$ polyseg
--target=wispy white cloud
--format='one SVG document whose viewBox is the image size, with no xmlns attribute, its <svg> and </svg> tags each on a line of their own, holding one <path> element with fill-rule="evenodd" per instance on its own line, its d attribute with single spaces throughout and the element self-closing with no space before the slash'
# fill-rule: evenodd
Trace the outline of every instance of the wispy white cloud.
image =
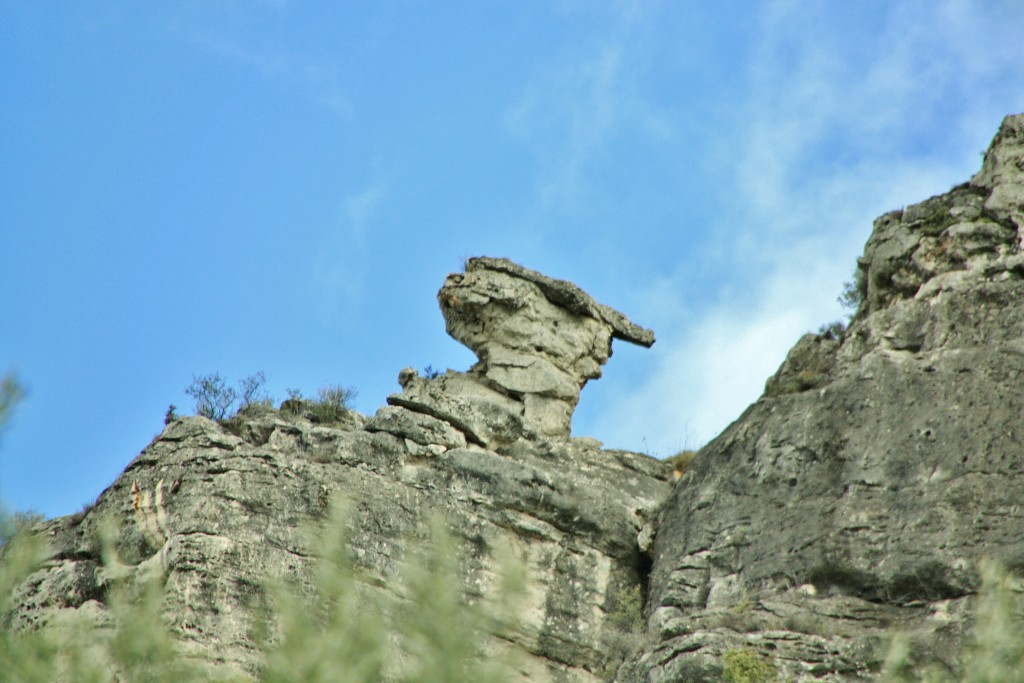
<svg viewBox="0 0 1024 683">
<path fill-rule="evenodd" d="M 595 37 L 556 57 L 537 71 L 505 117 L 506 128 L 517 138 L 525 142 L 538 159 L 537 192 L 540 205 L 547 211 L 571 212 L 587 201 L 594 189 L 590 174 L 600 163 L 608 161 L 603 156 L 616 136 L 628 129 L 656 139 L 670 137 L 673 127 L 668 117 L 644 100 L 635 84 L 638 59 L 634 49 L 641 42 L 636 34 L 642 31 L 652 6 L 634 2 L 618 2 L 596 11 L 591 3 L 566 2 L 561 5 L 562 12 L 579 25 L 601 24 L 602 28 L 592 28 Z M 596 21 L 594 14 L 606 13 L 605 22 Z"/>
<path fill-rule="evenodd" d="M 346 227 L 349 234 L 354 242 L 361 247 L 365 245 L 366 229 L 368 224 L 387 197 L 389 192 L 389 185 L 383 181 L 377 181 L 356 192 L 345 197 L 340 217 L 342 225 Z"/>
<path fill-rule="evenodd" d="M 716 304 L 696 314 L 661 284 L 645 314 L 658 333 L 658 343 L 649 351 L 652 369 L 642 381 L 627 387 L 610 401 L 603 401 L 599 412 L 585 417 L 578 424 L 580 433 L 594 433 L 612 446 L 642 448 L 663 458 L 684 447 L 700 446 L 717 434 L 761 394 L 764 385 L 799 336 L 841 316 L 837 298 L 844 277 L 849 277 L 848 265 L 828 256 L 826 240 L 808 238 L 798 243 L 775 247 L 766 256 L 776 267 L 748 288 L 740 286 L 728 292 Z M 823 280 L 829 283 L 827 288 L 820 287 Z"/>
<path fill-rule="evenodd" d="M 592 433 L 615 446 L 642 448 L 661 456 L 705 442 L 721 431 L 756 398 L 799 336 L 841 315 L 835 297 L 850 274 L 875 217 L 888 210 L 922 200 L 968 178 L 979 165 L 977 140 L 990 138 L 1001 115 L 1024 107 L 1018 73 L 1024 54 L 1020 40 L 999 43 L 977 40 L 977 35 L 1019 36 L 1024 24 L 1018 11 L 1007 30 L 1004 4 L 989 6 L 953 1 L 904 3 L 844 26 L 804 3 L 778 2 L 763 6 L 758 41 L 751 50 L 746 99 L 717 133 L 723 149 L 715 158 L 733 164 L 733 180 L 719 195 L 729 206 L 729 221 L 705 227 L 728 253 L 717 303 L 699 310 L 684 300 L 686 268 L 648 288 L 642 318 L 660 333 L 653 370 L 637 381 L 622 384 L 618 396 L 580 421 L 580 433 Z"/>
<path fill-rule="evenodd" d="M 506 117 L 507 126 L 519 137 L 528 141 L 538 154 L 542 167 L 538 190 L 542 204 L 546 207 L 574 205 L 581 200 L 585 190 L 585 174 L 588 166 L 604 144 L 621 114 L 617 91 L 622 58 L 621 47 L 609 44 L 553 72 L 546 73 L 533 83 Z"/>
<path fill-rule="evenodd" d="M 176 22 L 176 32 L 186 40 L 206 51 L 228 61 L 255 72 L 265 78 L 290 84 L 301 89 L 321 105 L 343 117 L 350 117 L 355 109 L 345 86 L 341 69 L 331 58 L 307 54 L 264 41 L 259 45 L 254 45 L 233 31 L 227 30 L 222 26 L 210 26 L 211 20 L 186 17 Z M 287 0 L 266 0 L 261 4 L 279 16 L 274 21 L 286 21 L 289 10 Z M 243 4 L 237 12 L 249 14 L 259 11 L 256 7 Z"/>
<path fill-rule="evenodd" d="M 385 180 L 377 180 L 344 196 L 340 204 L 336 224 L 328 229 L 323 246 L 317 251 L 313 268 L 313 277 L 318 294 L 321 299 L 320 311 L 324 319 L 336 320 L 339 309 L 358 307 L 362 302 L 370 275 L 367 271 L 367 237 L 390 193 L 390 184 Z"/>
</svg>

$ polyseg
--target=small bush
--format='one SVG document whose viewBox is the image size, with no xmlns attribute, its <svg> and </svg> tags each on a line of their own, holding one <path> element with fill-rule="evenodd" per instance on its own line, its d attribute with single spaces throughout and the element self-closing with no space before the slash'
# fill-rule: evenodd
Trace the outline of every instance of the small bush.
<svg viewBox="0 0 1024 683">
<path fill-rule="evenodd" d="M 837 340 L 841 339 L 846 333 L 846 324 L 843 322 L 838 320 L 821 326 L 817 331 L 817 335 L 828 339 Z"/>
<path fill-rule="evenodd" d="M 260 371 L 255 374 L 245 378 L 239 382 L 239 394 L 240 402 L 239 411 L 255 404 L 268 404 L 272 402 L 269 397 L 262 389 L 266 382 L 266 377 L 264 372 Z"/>
<path fill-rule="evenodd" d="M 0 430 L 2 430 L 3 426 L 9 417 L 13 408 L 24 396 L 24 390 L 13 374 L 7 374 L 0 383 Z"/>
<path fill-rule="evenodd" d="M 217 421 L 226 419 L 229 410 L 238 397 L 235 390 L 227 386 L 226 381 L 217 373 L 193 378 L 193 382 L 185 389 L 185 393 L 196 400 L 196 414 Z"/>
<path fill-rule="evenodd" d="M 778 673 L 775 664 L 769 659 L 748 648 L 739 648 L 726 651 L 723 656 L 724 665 L 722 675 L 723 680 L 727 683 L 772 683 L 778 680 Z"/>
<path fill-rule="evenodd" d="M 355 389 L 333 385 L 320 388 L 318 392 L 318 398 L 314 400 L 307 400 L 302 397 L 301 391 L 293 389 L 288 389 L 289 398 L 281 404 L 280 410 L 287 414 L 308 419 L 316 423 L 329 423 L 340 422 L 351 409 L 351 402 L 357 394 Z"/>
<path fill-rule="evenodd" d="M 222 421 L 233 415 L 232 408 L 238 401 L 240 410 L 256 403 L 270 403 L 271 399 L 260 392 L 266 380 L 265 374 L 261 371 L 240 381 L 238 391 L 228 386 L 225 379 L 217 373 L 193 378 L 193 382 L 185 389 L 185 393 L 196 400 L 196 414 L 217 421 Z"/>
<path fill-rule="evenodd" d="M 866 275 L 864 270 L 858 266 L 854 272 L 852 279 L 844 282 L 842 290 L 837 300 L 847 313 L 847 321 L 838 320 L 827 323 L 818 328 L 816 334 L 827 339 L 842 340 L 846 333 L 849 325 L 857 315 L 866 296 L 867 290 Z"/>
<path fill-rule="evenodd" d="M 668 458 L 667 461 L 673 465 L 673 475 L 675 479 L 679 479 L 682 475 L 689 467 L 697 455 L 697 451 L 688 449 L 680 452 L 675 455 Z"/>
<path fill-rule="evenodd" d="M 314 421 L 324 423 L 339 422 L 351 409 L 350 405 L 357 392 L 353 389 L 335 385 L 319 388 L 318 398 L 313 404 L 312 409 Z"/>
<path fill-rule="evenodd" d="M 837 299 L 841 306 L 848 311 L 851 319 L 856 316 L 867 294 L 867 288 L 866 273 L 862 268 L 858 266 L 855 271 L 851 280 L 844 283 L 842 292 Z"/>
<path fill-rule="evenodd" d="M 983 561 L 980 566 L 982 581 L 975 608 L 975 621 L 971 641 L 964 650 L 962 660 L 962 675 L 955 677 L 945 670 L 934 666 L 918 672 L 912 664 L 913 655 L 911 643 L 905 635 L 897 634 L 891 644 L 882 670 L 882 680 L 887 682 L 926 681 L 933 683 L 1024 683 L 1024 601 L 1018 579 L 1009 574 L 1001 565 L 992 561 Z"/>
</svg>

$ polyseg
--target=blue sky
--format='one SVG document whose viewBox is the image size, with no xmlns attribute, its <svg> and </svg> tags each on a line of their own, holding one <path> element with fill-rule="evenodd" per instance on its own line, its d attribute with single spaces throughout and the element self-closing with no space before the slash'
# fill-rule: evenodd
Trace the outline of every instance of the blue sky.
<svg viewBox="0 0 1024 683">
<path fill-rule="evenodd" d="M 9 507 L 65 515 L 92 501 L 161 429 L 168 404 L 192 411 L 184 389 L 195 375 L 219 372 L 233 382 L 262 369 L 274 398 L 335 383 L 357 388 L 356 409 L 370 415 L 395 391 L 404 366 L 467 369 L 475 358 L 447 335 L 434 297 L 445 276 L 471 255 L 505 256 L 555 277 L 569 279 L 658 334 L 649 351 L 619 343 L 602 379 L 584 389 L 573 432 L 662 457 L 707 442 L 746 408 L 801 334 L 844 315 L 836 299 L 879 214 L 942 192 L 971 177 L 1003 115 L 1024 111 L 1024 8 L 1017 0 L 866 2 L 296 2 L 48 2 L 0 0 L 0 373 L 14 371 L 28 390 L 0 443 L 0 496 Z"/>
</svg>

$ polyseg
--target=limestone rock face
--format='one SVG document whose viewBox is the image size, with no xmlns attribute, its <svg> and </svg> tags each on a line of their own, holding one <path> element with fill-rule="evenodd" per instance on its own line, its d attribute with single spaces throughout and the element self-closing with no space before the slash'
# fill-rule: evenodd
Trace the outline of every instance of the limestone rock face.
<svg viewBox="0 0 1024 683">
<path fill-rule="evenodd" d="M 979 582 L 979 560 L 994 557 L 1016 573 L 1024 570 L 1024 448 L 1022 442 L 1024 348 L 1024 114 L 1006 118 L 986 155 L 983 168 L 971 181 L 945 194 L 878 218 L 859 264 L 863 299 L 850 328 L 837 339 L 809 335 L 800 340 L 768 385 L 765 395 L 699 453 L 674 490 L 657 527 L 648 609 L 649 645 L 617 674 L 621 682 L 718 681 L 726 651 L 747 646 L 773 658 L 784 679 L 835 681 L 870 680 L 877 676 L 891 631 L 910 633 L 913 658 L 955 669 Z"/>
<path fill-rule="evenodd" d="M 448 333 L 474 351 L 480 360 L 460 382 L 443 379 L 435 391 L 405 384 L 406 393 L 422 398 L 439 393 L 455 402 L 465 392 L 488 404 L 495 426 L 475 434 L 483 443 L 497 445 L 522 434 L 530 438 L 565 438 L 570 434 L 571 416 L 586 381 L 601 377 L 601 367 L 611 355 L 612 337 L 649 347 L 655 342 L 653 333 L 630 322 L 624 315 L 600 304 L 570 282 L 555 280 L 505 259 L 473 258 L 468 261 L 465 273 L 449 275 L 438 295 Z"/>
<path fill-rule="evenodd" d="M 157 571 L 165 577 L 168 617 L 186 652 L 223 672 L 254 672 L 259 656 L 252 638 L 253 609 L 263 603 L 266 579 L 285 576 L 309 584 L 313 559 L 302 524 L 325 515 L 329 501 L 338 495 L 350 505 L 352 552 L 371 592 L 386 590 L 408 548 L 432 513 L 442 513 L 466 553 L 464 585 L 483 595 L 495 584 L 497 546 L 509 547 L 526 565 L 529 581 L 513 646 L 522 653 L 522 680 L 590 683 L 607 679 L 622 660 L 641 610 L 649 562 L 637 539 L 648 549 L 653 519 L 668 494 L 670 467 L 646 455 L 602 449 L 596 440 L 569 437 L 569 418 L 584 382 L 599 375 L 613 336 L 649 346 L 654 337 L 568 283 L 552 280 L 502 259 L 473 259 L 465 274 L 450 276 L 439 296 L 451 334 L 476 349 L 481 361 L 469 372 L 425 378 L 408 369 L 398 377 L 403 389 L 370 419 L 350 412 L 339 425 L 314 424 L 300 411 L 251 410 L 221 424 L 197 416 L 172 422 L 130 465 L 87 514 L 47 521 L 42 528 L 51 542 L 50 560 L 23 584 L 12 619 L 15 625 L 48 620 L 67 610 L 84 610 L 102 620 L 112 570 L 101 565 L 96 538 L 103 516 L 120 522 L 118 551 L 125 563 L 118 576 Z"/>
</svg>

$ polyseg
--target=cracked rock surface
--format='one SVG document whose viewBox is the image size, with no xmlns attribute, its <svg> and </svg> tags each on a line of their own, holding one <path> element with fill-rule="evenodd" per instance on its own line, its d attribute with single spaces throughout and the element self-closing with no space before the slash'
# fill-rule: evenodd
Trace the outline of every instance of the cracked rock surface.
<svg viewBox="0 0 1024 683">
<path fill-rule="evenodd" d="M 993 557 L 1018 574 L 1024 569 L 1024 391 L 1024 133 L 1024 115 L 1006 117 L 974 179 L 947 193 L 878 218 L 859 264 L 863 299 L 850 327 L 838 338 L 808 335 L 799 341 L 757 402 L 699 453 L 674 490 L 657 527 L 647 616 L 650 643 L 617 674 L 622 683 L 721 680 L 724 652 L 748 646 L 773 659 L 785 681 L 856 681 L 876 679 L 892 631 L 909 633 L 912 659 L 956 671 L 978 588 L 980 559 Z"/>
<path fill-rule="evenodd" d="M 441 513 L 464 552 L 462 584 L 479 595 L 495 584 L 498 547 L 508 548 L 527 565 L 528 585 L 510 647 L 520 651 L 522 680 L 591 683 L 607 680 L 624 657 L 642 607 L 649 561 L 637 538 L 650 536 L 652 521 L 669 492 L 669 466 L 646 455 L 605 449 L 594 439 L 569 437 L 569 420 L 584 382 L 599 376 L 614 337 L 649 346 L 654 336 L 568 283 L 554 280 L 502 259 L 472 259 L 465 274 L 449 276 L 439 297 L 450 332 L 477 352 L 481 361 L 471 370 L 426 379 L 407 369 L 398 377 L 403 389 L 371 418 L 349 412 L 339 424 L 314 424 L 301 412 L 255 407 L 222 424 L 196 416 L 171 422 L 85 514 L 53 519 L 38 527 L 50 539 L 50 558 L 19 589 L 15 610 L 5 618 L 15 628 L 47 621 L 68 610 L 82 610 L 101 623 L 107 618 L 105 601 L 113 576 L 101 565 L 96 539 L 100 519 L 107 515 L 120 523 L 117 551 L 124 562 L 121 576 L 157 571 L 165 578 L 167 617 L 186 654 L 224 673 L 253 673 L 260 660 L 252 635 L 254 609 L 266 603 L 265 580 L 281 576 L 311 586 L 313 557 L 302 525 L 325 516 L 330 501 L 339 495 L 350 506 L 351 550 L 370 599 L 386 590 L 431 514 Z"/>
</svg>

